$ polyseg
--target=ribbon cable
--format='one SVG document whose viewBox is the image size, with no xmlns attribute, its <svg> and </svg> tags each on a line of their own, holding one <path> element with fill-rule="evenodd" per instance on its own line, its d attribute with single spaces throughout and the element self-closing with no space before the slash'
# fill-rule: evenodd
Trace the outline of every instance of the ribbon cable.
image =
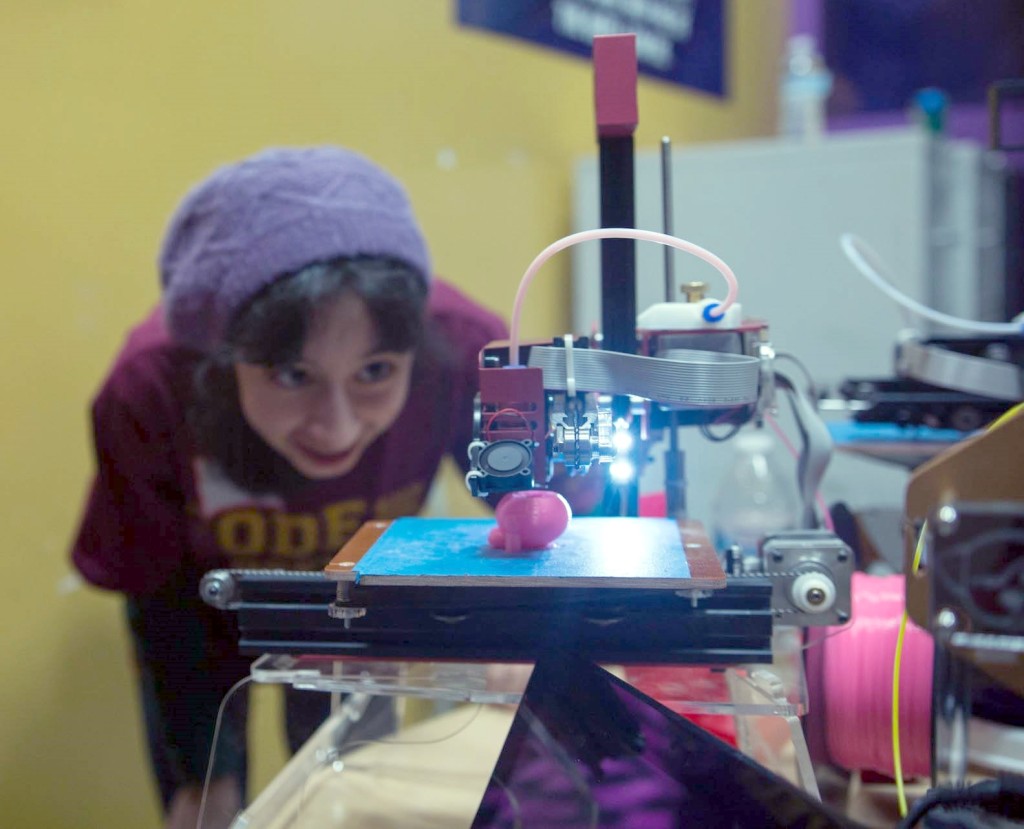
<svg viewBox="0 0 1024 829">
<path fill-rule="evenodd" d="M 664 357 L 651 357 L 591 349 L 573 349 L 572 372 L 576 391 L 632 396 L 651 400 L 673 408 L 685 407 L 706 408 L 746 405 L 758 401 L 760 360 L 753 356 L 685 349 L 672 349 L 664 352 Z M 528 364 L 531 368 L 542 368 L 544 389 L 564 392 L 571 381 L 567 382 L 566 348 L 548 346 L 531 346 Z"/>
<path fill-rule="evenodd" d="M 944 388 L 994 399 L 1016 402 L 1024 399 L 1024 379 L 1021 368 L 1015 364 L 963 354 L 939 347 L 926 345 L 915 341 L 908 341 L 899 345 L 896 363 L 897 373 L 910 378 Z"/>
</svg>

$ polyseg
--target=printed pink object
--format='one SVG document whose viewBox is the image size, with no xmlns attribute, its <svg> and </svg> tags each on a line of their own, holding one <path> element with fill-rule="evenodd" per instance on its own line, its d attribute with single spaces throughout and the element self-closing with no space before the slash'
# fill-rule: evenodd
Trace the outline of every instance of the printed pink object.
<svg viewBox="0 0 1024 829">
<path fill-rule="evenodd" d="M 511 492 L 502 498 L 496 509 L 497 526 L 489 533 L 488 540 L 489 546 L 512 553 L 546 548 L 565 531 L 571 518 L 571 507 L 564 497 L 555 492 L 546 490 L 525 490 Z"/>
</svg>

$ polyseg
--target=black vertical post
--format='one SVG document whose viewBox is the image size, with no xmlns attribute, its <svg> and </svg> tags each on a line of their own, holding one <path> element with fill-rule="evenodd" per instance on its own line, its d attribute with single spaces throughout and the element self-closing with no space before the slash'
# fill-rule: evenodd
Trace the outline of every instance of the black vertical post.
<svg viewBox="0 0 1024 829">
<path fill-rule="evenodd" d="M 638 122 L 636 40 L 635 34 L 596 36 L 593 43 L 595 92 L 595 112 L 599 150 L 600 218 L 602 228 L 634 228 L 635 224 L 634 132 Z M 633 354 L 636 350 L 636 320 L 635 241 L 631 239 L 603 239 L 601 243 L 601 293 L 602 349 Z M 609 485 L 604 512 L 625 515 L 636 515 L 638 510 L 638 485 L 635 479 L 632 483 L 622 486 Z M 629 397 L 613 397 L 612 406 L 613 420 L 629 417 Z M 639 448 L 638 435 L 634 429 L 634 444 Z"/>
<path fill-rule="evenodd" d="M 603 239 L 601 243 L 602 317 L 603 349 L 626 353 L 636 353 L 635 241 L 631 239 Z M 603 228 L 621 227 L 630 228 L 635 227 L 634 138 L 630 135 L 599 138 L 600 183 L 600 221 Z M 627 407 L 615 412 L 616 417 L 624 416 L 628 411 L 628 400 Z"/>
</svg>

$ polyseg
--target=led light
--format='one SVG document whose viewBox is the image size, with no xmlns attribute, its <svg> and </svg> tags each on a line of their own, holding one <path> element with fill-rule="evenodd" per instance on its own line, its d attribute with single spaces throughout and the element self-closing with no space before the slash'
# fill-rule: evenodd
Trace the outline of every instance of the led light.
<svg viewBox="0 0 1024 829">
<path fill-rule="evenodd" d="M 612 437 L 612 445 L 618 453 L 626 453 L 633 447 L 633 437 L 628 431 L 620 430 L 616 430 Z"/>
<path fill-rule="evenodd" d="M 623 418 L 619 418 L 615 421 L 614 430 L 611 437 L 611 444 L 615 449 L 617 455 L 627 454 L 633 446 L 634 440 L 630 431 L 629 422 Z"/>
<path fill-rule="evenodd" d="M 609 471 L 610 477 L 615 483 L 622 484 L 630 482 L 633 478 L 635 474 L 635 469 L 632 463 L 625 459 L 620 458 L 613 461 L 610 466 Z"/>
</svg>

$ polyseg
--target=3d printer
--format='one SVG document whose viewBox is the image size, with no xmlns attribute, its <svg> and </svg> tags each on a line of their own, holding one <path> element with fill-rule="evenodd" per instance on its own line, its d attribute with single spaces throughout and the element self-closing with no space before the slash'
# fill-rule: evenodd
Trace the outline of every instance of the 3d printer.
<svg viewBox="0 0 1024 829">
<path fill-rule="evenodd" d="M 557 240 L 537 256 L 524 275 L 513 307 L 509 342 L 492 344 L 481 356 L 480 389 L 466 485 L 481 498 L 546 487 L 556 475 L 582 476 L 597 466 L 606 484 L 599 515 L 575 519 L 555 554 L 528 558 L 486 556 L 486 520 L 461 520 L 443 527 L 435 520 L 409 518 L 366 524 L 326 569 L 329 580 L 302 575 L 223 570 L 207 575 L 202 588 L 208 602 L 238 610 L 243 650 L 254 653 L 297 652 L 396 658 L 534 659 L 541 648 L 573 647 L 601 661 L 729 664 L 771 661 L 774 623 L 798 626 L 839 624 L 849 619 L 852 554 L 833 533 L 819 529 L 813 500 L 830 452 L 830 441 L 811 404 L 775 366 L 766 322 L 742 316 L 736 278 L 727 264 L 707 250 L 669 234 L 632 228 L 632 133 L 637 123 L 635 42 L 627 35 L 595 39 L 595 100 L 603 176 L 602 227 Z M 761 418 L 774 405 L 777 386 L 788 393 L 806 442 L 799 469 L 805 505 L 803 525 L 765 539 L 756 564 L 714 549 L 702 525 L 686 519 L 677 428 L 725 423 L 735 427 Z M 585 337 L 564 336 L 547 343 L 520 343 L 519 326 L 529 285 L 548 258 L 574 245 L 595 240 L 602 241 L 602 331 Z M 666 300 L 636 315 L 634 242 L 639 239 L 697 255 L 717 269 L 729 287 L 722 301 L 706 296 L 706 287 L 692 285 L 686 302 L 674 302 L 673 275 Z M 671 496 L 665 518 L 638 517 L 636 479 L 654 440 L 666 437 L 675 462 L 665 488 Z"/>
</svg>

